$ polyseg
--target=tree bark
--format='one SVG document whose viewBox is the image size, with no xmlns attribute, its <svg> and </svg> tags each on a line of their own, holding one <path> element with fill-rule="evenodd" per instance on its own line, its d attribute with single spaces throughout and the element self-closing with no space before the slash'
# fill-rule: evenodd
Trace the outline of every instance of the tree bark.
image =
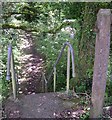
<svg viewBox="0 0 112 120">
<path fill-rule="evenodd" d="M 97 21 L 98 33 L 96 35 L 96 40 L 95 53 L 94 70 L 93 79 L 92 90 L 91 107 L 90 114 L 90 118 L 96 118 L 100 117 L 101 114 L 102 116 L 103 105 L 104 101 L 104 97 L 106 85 L 106 78 L 108 63 L 109 54 L 110 44 L 110 34 L 111 18 L 111 13 L 110 9 L 100 9 L 97 15 Z"/>
<path fill-rule="evenodd" d="M 93 59 L 92 59 L 94 56 L 94 37 L 93 39 L 94 34 L 92 30 L 93 30 L 94 22 L 96 17 L 95 16 L 96 12 L 95 14 L 95 9 L 93 8 L 93 4 L 87 3 L 85 3 L 85 7 L 83 11 L 83 15 L 82 13 L 83 17 L 82 23 L 81 34 L 81 38 L 79 40 L 79 44 L 78 46 L 79 50 L 78 54 L 79 60 L 79 68 L 78 66 L 79 72 L 78 71 L 79 75 L 77 76 L 79 76 L 83 79 L 87 79 L 87 71 L 88 69 L 92 69 L 93 67 Z M 79 79 L 80 81 L 80 78 Z"/>
</svg>

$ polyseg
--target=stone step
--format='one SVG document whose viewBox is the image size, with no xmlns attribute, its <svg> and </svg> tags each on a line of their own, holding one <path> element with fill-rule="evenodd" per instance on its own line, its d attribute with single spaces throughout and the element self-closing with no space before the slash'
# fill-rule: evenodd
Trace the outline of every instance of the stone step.
<svg viewBox="0 0 112 120">
<path fill-rule="evenodd" d="M 5 108 L 8 109 L 8 116 L 12 118 L 16 117 L 18 114 L 16 113 L 19 113 L 19 117 L 22 118 L 55 118 L 57 114 L 67 109 L 69 109 L 75 106 L 76 103 L 74 102 L 63 99 L 62 100 L 59 96 L 59 93 L 55 93 L 49 92 L 51 93 L 45 93 L 33 94 L 20 97 L 16 103 L 14 102 L 10 103 L 9 105 L 8 101 Z M 19 108 L 14 107 L 14 109 L 13 111 L 12 106 L 14 106 L 14 104 Z M 11 100 L 9 101 L 11 102 Z"/>
</svg>

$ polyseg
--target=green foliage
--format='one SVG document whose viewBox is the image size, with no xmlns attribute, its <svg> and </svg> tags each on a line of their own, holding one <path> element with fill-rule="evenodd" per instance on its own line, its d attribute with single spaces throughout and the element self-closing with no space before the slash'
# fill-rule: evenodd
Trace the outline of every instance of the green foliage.
<svg viewBox="0 0 112 120">
<path fill-rule="evenodd" d="M 51 35 L 48 35 L 45 39 L 36 41 L 38 42 L 38 50 L 42 52 L 40 53 L 42 53 L 46 55 L 46 68 L 48 72 L 49 70 L 48 74 L 50 74 L 51 69 L 54 69 L 52 68 L 54 63 L 55 63 L 58 56 L 60 52 L 62 47 L 63 47 L 63 43 L 65 43 L 67 39 L 63 38 L 66 36 L 63 36 L 63 33 L 59 33 L 55 36 Z M 66 76 L 66 60 L 67 56 L 66 54 L 67 52 L 66 49 L 58 65 L 57 66 L 57 86 L 61 86 L 57 88 L 59 89 L 61 87 L 65 87 L 64 84 L 65 86 Z"/>
<path fill-rule="evenodd" d="M 18 44 L 19 46 L 18 41 L 19 43 L 18 34 L 16 30 L 14 31 L 15 30 L 11 30 L 9 31 L 3 31 L 3 33 L 1 37 L 1 42 L 0 40 L 2 50 L 1 53 L 0 57 L 1 59 L 0 64 L 2 69 L 0 71 L 1 76 L 0 77 L 0 100 L 4 100 L 7 96 L 10 96 L 8 95 L 12 92 L 11 89 L 12 89 L 11 86 L 11 81 L 7 81 L 6 78 L 6 72 L 7 56 L 8 44 L 11 43 L 13 48 L 14 59 L 15 65 L 18 65 L 18 63 L 17 59 L 19 55 L 18 48 Z"/>
<path fill-rule="evenodd" d="M 5 46 L 7 43 L 8 38 L 7 40 L 3 34 L 1 37 L 1 42 L 0 40 L 2 49 L 1 53 L 1 57 L 0 55 L 2 61 L 0 61 L 1 69 L 2 67 L 1 71 L 0 84 L 0 92 L 1 90 L 0 95 L 1 96 L 0 99 L 1 101 L 3 97 L 6 96 L 8 88 L 8 86 L 6 85 L 8 85 L 6 81 L 5 82 L 6 72 L 6 65 L 5 65 L 7 60 L 6 57 L 7 57 L 7 53 L 5 48 L 7 47 Z M 4 48 L 4 49 L 3 50 L 3 48 Z"/>
<path fill-rule="evenodd" d="M 110 105 L 112 105 L 112 52 L 111 54 L 112 51 L 110 51 L 110 53 L 108 65 L 107 79 L 106 87 L 105 98 L 105 106 Z"/>
<path fill-rule="evenodd" d="M 90 116 L 90 114 L 88 110 L 86 113 L 81 116 L 80 115 L 80 120 L 88 120 Z"/>
<path fill-rule="evenodd" d="M 79 63 L 77 62 L 78 60 L 78 51 L 77 53 L 78 47 L 78 32 L 76 32 L 75 39 L 71 40 L 70 36 L 70 32 L 69 34 L 65 29 L 64 31 L 64 26 L 62 31 L 60 28 L 60 31 L 58 33 L 54 34 L 49 34 L 43 35 L 42 33 L 39 37 L 38 35 L 37 42 L 38 49 L 36 49 L 42 53 L 42 54 L 46 55 L 46 71 L 48 71 L 47 75 L 49 75 L 51 70 L 54 68 L 52 68 L 59 54 L 60 53 L 64 43 L 69 40 L 72 45 L 74 49 L 75 53 L 75 63 Z M 55 86 L 59 86 L 57 88 L 57 90 L 61 90 L 61 89 L 65 88 L 66 82 L 66 74 L 67 70 L 66 72 L 67 64 L 67 50 L 66 48 L 62 56 L 62 57 L 57 65 L 57 80 L 56 84 L 58 84 Z M 76 29 L 78 30 L 76 31 L 79 31 L 79 27 L 80 28 L 77 21 L 76 22 L 72 24 L 72 27 Z M 58 22 L 62 22 L 64 21 L 60 21 Z M 72 73 L 72 70 L 71 71 Z"/>
<path fill-rule="evenodd" d="M 108 3 L 86 3 L 66 2 L 62 3 L 62 2 L 58 3 L 54 2 L 43 3 L 39 2 L 28 2 L 16 3 L 4 2 L 3 5 L 3 24 L 7 24 L 11 23 L 17 26 L 22 25 L 20 26 L 24 26 L 23 30 L 27 29 L 25 28 L 30 28 L 30 30 L 36 29 L 34 34 L 37 46 L 38 51 L 46 56 L 45 58 L 46 60 L 45 67 L 47 76 L 49 75 L 52 68 L 63 45 L 63 43 L 69 40 L 73 46 L 75 53 L 75 68 L 76 76 L 75 80 L 77 81 L 75 87 L 76 91 L 78 92 L 82 92 L 87 91 L 91 92 L 91 88 L 92 84 L 94 56 L 95 44 L 95 34 L 93 30 L 95 26 L 96 17 L 97 13 L 100 8 L 111 8 L 112 4 Z M 6 69 L 7 55 L 7 46 L 10 41 L 13 45 L 13 47 L 16 63 L 18 63 L 17 58 L 19 54 L 19 45 L 18 34 L 16 30 L 10 29 L 8 30 L 9 34 L 4 33 L 1 37 L 1 39 L 0 43 L 4 49 L 2 49 L 2 62 L 0 61 L 2 65 L 2 70 L 3 90 L 5 95 L 5 90 L 8 86 L 8 85 L 7 81 L 5 84 Z M 65 89 L 66 81 L 67 53 L 67 49 L 65 49 L 64 53 L 58 65 L 57 66 L 57 80 L 56 84 L 58 92 L 60 90 Z M 76 29 L 76 34 L 74 40 L 71 40 L 68 33 L 60 30 L 66 26 L 62 26 L 58 28 L 58 26 L 62 25 L 64 19 L 76 19 L 75 23 L 68 25 Z M 106 99 L 111 99 L 112 93 L 112 84 L 111 80 L 112 72 L 112 65 L 111 54 L 109 60 L 110 58 L 108 73 L 108 77 L 106 93 Z M 12 37 L 11 33 L 14 33 L 13 39 Z M 50 31 L 49 33 L 45 32 L 49 30 Z M 0 86 L 2 86 L 1 83 L 0 81 Z"/>
</svg>

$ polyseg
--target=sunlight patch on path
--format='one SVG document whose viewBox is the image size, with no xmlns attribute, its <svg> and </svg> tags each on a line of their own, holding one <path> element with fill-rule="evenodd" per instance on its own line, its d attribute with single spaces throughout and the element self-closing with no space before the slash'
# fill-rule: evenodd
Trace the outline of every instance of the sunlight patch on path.
<svg viewBox="0 0 112 120">
<path fill-rule="evenodd" d="M 19 80 L 18 79 L 19 83 L 19 87 L 22 88 L 18 91 L 22 94 L 26 94 L 24 95 L 41 92 L 41 73 L 43 69 L 44 60 L 43 59 L 39 53 L 37 52 L 35 44 L 33 39 L 31 35 L 32 34 L 26 33 L 22 36 L 21 41 L 21 57 L 19 59 L 21 64 L 21 68 L 18 69 L 20 69 Z"/>
</svg>

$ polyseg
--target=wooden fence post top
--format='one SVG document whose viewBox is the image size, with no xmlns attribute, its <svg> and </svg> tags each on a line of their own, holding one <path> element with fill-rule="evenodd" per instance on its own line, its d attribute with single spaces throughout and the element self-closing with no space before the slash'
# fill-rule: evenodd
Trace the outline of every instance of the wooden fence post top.
<svg viewBox="0 0 112 120">
<path fill-rule="evenodd" d="M 105 28 L 104 24 L 108 21 L 110 23 L 112 23 L 112 17 L 111 10 L 109 9 L 100 9 L 97 15 L 97 26 L 98 30 L 102 28 L 104 26 Z M 105 23 L 100 22 L 103 21 Z M 110 17 L 109 18 L 109 16 L 110 16 Z M 107 19 L 108 19 L 108 20 L 107 21 Z"/>
<path fill-rule="evenodd" d="M 107 16 L 111 14 L 111 10 L 109 9 L 100 9 L 98 13 L 98 16 L 100 14 L 104 16 L 105 14 Z"/>
</svg>

